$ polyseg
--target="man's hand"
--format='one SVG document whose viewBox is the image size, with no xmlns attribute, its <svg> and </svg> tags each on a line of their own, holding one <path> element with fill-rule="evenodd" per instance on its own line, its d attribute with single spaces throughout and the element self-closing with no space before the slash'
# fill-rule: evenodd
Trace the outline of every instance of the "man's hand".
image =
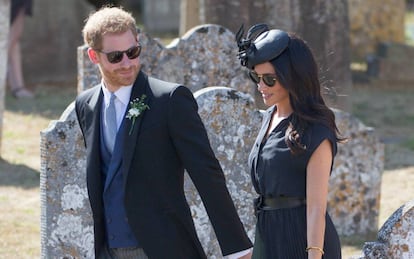
<svg viewBox="0 0 414 259">
<path fill-rule="evenodd" d="M 252 251 L 249 252 L 249 253 L 239 258 L 240 259 L 251 259 L 252 255 Z"/>
</svg>

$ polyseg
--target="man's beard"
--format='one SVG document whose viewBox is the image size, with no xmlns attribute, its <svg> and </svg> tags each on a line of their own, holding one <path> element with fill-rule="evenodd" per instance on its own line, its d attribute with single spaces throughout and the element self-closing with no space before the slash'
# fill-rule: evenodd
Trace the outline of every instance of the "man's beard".
<svg viewBox="0 0 414 259">
<path fill-rule="evenodd" d="M 138 74 L 140 70 L 141 66 L 140 64 L 136 65 L 133 65 L 127 68 L 118 69 L 110 71 L 105 69 L 101 67 L 100 69 L 104 79 L 105 83 L 116 89 L 117 89 L 123 86 L 132 85 L 135 81 Z M 128 72 L 126 71 L 130 71 L 129 75 L 123 75 L 122 72 Z"/>
</svg>

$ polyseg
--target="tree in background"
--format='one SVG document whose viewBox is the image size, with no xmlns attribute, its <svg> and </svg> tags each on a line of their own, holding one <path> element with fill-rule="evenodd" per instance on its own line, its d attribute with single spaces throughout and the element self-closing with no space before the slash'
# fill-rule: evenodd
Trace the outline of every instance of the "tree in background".
<svg viewBox="0 0 414 259">
<path fill-rule="evenodd" d="M 349 33 L 348 6 L 348 0 L 308 0 L 306 1 L 298 1 L 298 5 L 295 9 L 301 18 L 295 29 L 303 38 L 307 40 L 316 54 L 316 58 L 320 66 L 321 83 L 324 88 L 324 94 L 331 106 L 337 107 L 343 110 L 350 111 L 350 106 L 349 95 L 351 94 L 352 82 L 352 77 L 350 67 L 351 58 Z"/>
</svg>

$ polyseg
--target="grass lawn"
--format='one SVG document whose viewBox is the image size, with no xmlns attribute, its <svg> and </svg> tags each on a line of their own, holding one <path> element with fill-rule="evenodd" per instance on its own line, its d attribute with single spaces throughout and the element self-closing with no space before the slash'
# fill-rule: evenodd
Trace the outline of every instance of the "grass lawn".
<svg viewBox="0 0 414 259">
<path fill-rule="evenodd" d="M 58 119 L 63 111 L 74 98 L 76 93 L 76 85 L 71 86 L 63 85 L 54 87 L 48 86 L 39 86 L 36 90 L 36 99 L 30 100 L 16 100 L 10 96 L 6 95 L 6 108 L 3 120 L 3 130 L 0 165 L 0 210 L 0 258 L 40 258 L 40 199 L 39 186 L 40 164 L 40 131 L 46 128 L 51 120 Z"/>
</svg>

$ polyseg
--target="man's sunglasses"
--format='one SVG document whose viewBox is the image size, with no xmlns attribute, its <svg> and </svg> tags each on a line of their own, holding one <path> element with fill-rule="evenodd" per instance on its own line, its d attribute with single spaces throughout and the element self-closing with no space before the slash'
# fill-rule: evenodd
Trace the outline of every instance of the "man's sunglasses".
<svg viewBox="0 0 414 259">
<path fill-rule="evenodd" d="M 138 57 L 140 55 L 141 51 L 141 47 L 139 44 L 136 46 L 134 46 L 124 51 L 117 51 L 107 52 L 99 51 L 98 49 L 98 52 L 105 54 L 106 54 L 107 60 L 111 63 L 113 64 L 121 62 L 123 58 L 124 53 L 126 54 L 129 59 L 134 59 Z"/>
<path fill-rule="evenodd" d="M 273 87 L 275 84 L 277 80 L 277 76 L 274 74 L 258 74 L 254 71 L 253 70 L 249 71 L 249 76 L 254 83 L 259 84 L 261 78 L 265 84 L 269 87 Z"/>
</svg>

